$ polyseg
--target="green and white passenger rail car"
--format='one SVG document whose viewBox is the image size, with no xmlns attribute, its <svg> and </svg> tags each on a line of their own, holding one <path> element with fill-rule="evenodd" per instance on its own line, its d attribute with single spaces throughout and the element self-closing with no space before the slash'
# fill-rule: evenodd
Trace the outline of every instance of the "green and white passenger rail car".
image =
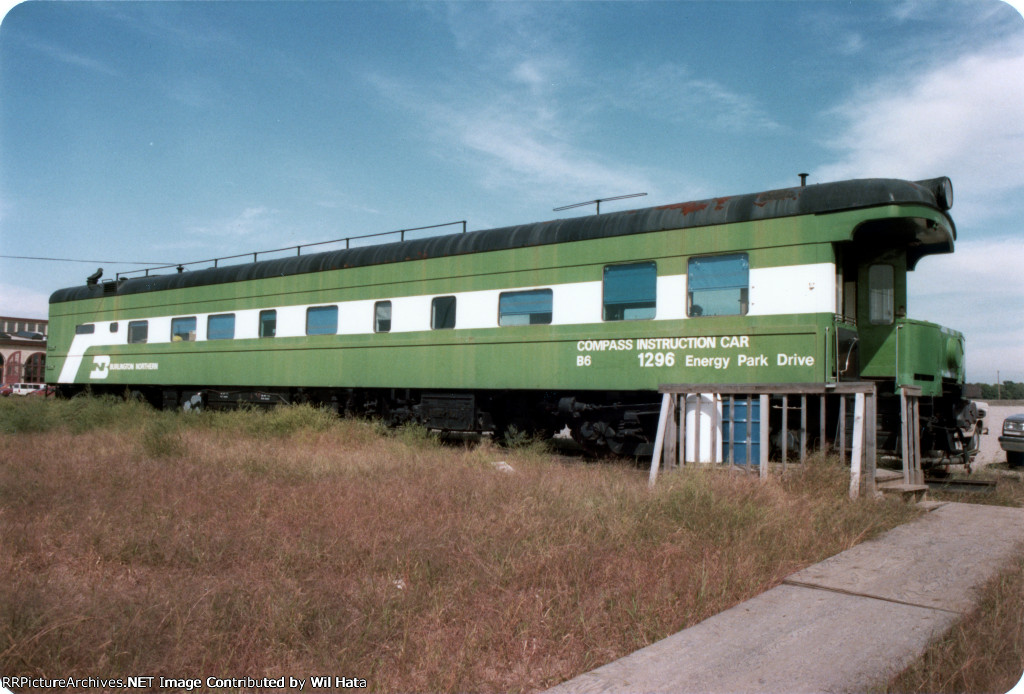
<svg viewBox="0 0 1024 694">
<path fill-rule="evenodd" d="M 88 387 L 94 392 L 132 393 L 163 407 L 210 407 L 250 403 L 308 402 L 456 431 L 557 430 L 566 425 L 586 445 L 630 452 L 646 447 L 655 436 L 660 384 L 834 383 L 843 380 L 872 380 L 897 406 L 899 385 L 922 388 L 922 446 L 943 456 L 963 456 L 971 404 L 963 398 L 963 335 L 907 316 L 906 274 L 927 254 L 953 252 L 955 235 L 948 178 L 917 182 L 882 179 L 853 180 L 241 264 L 82 284 L 52 294 L 47 379 L 69 396 Z M 882 400 L 879 420 L 892 415 Z M 878 446 L 895 446 L 882 435 Z"/>
</svg>

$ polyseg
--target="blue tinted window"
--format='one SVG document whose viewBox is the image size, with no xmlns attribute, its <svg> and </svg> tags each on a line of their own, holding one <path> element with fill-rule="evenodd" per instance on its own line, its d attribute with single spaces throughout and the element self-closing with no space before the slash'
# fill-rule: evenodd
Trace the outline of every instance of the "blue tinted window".
<svg viewBox="0 0 1024 694">
<path fill-rule="evenodd" d="M 220 314 L 218 315 L 212 315 L 208 317 L 207 340 L 234 339 L 235 319 L 235 314 Z"/>
<path fill-rule="evenodd" d="M 336 334 L 338 325 L 338 306 L 322 306 L 307 308 L 306 331 L 306 335 Z"/>
<path fill-rule="evenodd" d="M 603 290 L 603 318 L 608 321 L 620 320 L 650 319 L 655 317 L 656 305 L 657 270 L 654 261 L 634 264 L 608 266 L 604 267 Z"/>
<path fill-rule="evenodd" d="M 687 283 L 688 287 L 688 315 L 692 317 L 701 316 L 745 315 L 748 309 L 749 265 L 747 253 L 727 255 L 691 258 L 688 263 Z"/>
<path fill-rule="evenodd" d="M 171 322 L 171 342 L 186 341 L 194 341 L 196 338 L 196 317 L 173 318 Z"/>
<path fill-rule="evenodd" d="M 541 324 L 550 324 L 552 320 L 552 312 L 553 294 L 551 289 L 540 289 L 516 292 L 502 293 L 499 297 L 499 325 L 504 326 Z"/>
</svg>

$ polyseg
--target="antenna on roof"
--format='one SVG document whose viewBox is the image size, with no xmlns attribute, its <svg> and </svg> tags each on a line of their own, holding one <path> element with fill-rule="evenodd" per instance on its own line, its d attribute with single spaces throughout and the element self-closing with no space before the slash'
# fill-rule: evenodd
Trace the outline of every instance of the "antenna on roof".
<svg viewBox="0 0 1024 694">
<path fill-rule="evenodd" d="M 600 214 L 600 202 L 617 200 L 643 196 L 647 195 L 646 191 L 644 193 L 638 193 L 593 200 L 569 205 L 552 209 L 555 211 L 561 211 L 573 208 L 585 206 L 591 204 L 596 204 L 596 214 Z"/>
</svg>

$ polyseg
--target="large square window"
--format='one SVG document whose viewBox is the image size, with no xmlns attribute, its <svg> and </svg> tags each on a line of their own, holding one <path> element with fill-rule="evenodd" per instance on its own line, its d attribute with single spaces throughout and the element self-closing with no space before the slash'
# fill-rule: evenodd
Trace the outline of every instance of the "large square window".
<svg viewBox="0 0 1024 694">
<path fill-rule="evenodd" d="M 749 263 L 747 253 L 727 255 L 699 257 L 691 258 L 688 263 L 687 283 L 688 287 L 687 306 L 687 315 L 691 317 L 734 315 L 747 315 L 749 303 Z"/>
<path fill-rule="evenodd" d="M 208 317 L 207 336 L 207 340 L 214 340 L 233 339 L 235 327 L 235 314 L 224 314 L 212 315 Z"/>
<path fill-rule="evenodd" d="M 197 322 L 195 316 L 187 317 L 173 318 L 171 322 L 171 342 L 190 341 L 196 340 L 196 328 Z"/>
<path fill-rule="evenodd" d="M 538 324 L 550 324 L 552 320 L 553 293 L 551 289 L 540 289 L 503 293 L 499 297 L 499 326 L 533 325 Z"/>
<path fill-rule="evenodd" d="M 606 266 L 604 270 L 603 283 L 603 319 L 607 321 L 624 320 L 653 319 L 656 313 L 657 272 L 655 262 L 644 262 L 635 264 Z"/>
<path fill-rule="evenodd" d="M 306 335 L 313 335 L 336 334 L 338 326 L 338 306 L 320 306 L 307 309 L 306 330 Z"/>
<path fill-rule="evenodd" d="M 148 340 L 148 321 L 130 321 L 128 324 L 128 343 L 146 343 Z"/>
</svg>

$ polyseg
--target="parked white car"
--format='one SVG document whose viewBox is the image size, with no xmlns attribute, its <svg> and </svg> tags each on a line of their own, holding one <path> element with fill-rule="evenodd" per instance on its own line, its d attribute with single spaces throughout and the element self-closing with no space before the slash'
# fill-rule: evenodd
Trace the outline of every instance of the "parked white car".
<svg viewBox="0 0 1024 694">
<path fill-rule="evenodd" d="M 11 383 L 4 387 L 4 394 L 21 395 L 27 395 L 34 392 L 42 390 L 46 387 L 45 384 L 27 383 Z M 8 387 L 11 390 L 8 392 Z"/>
</svg>

